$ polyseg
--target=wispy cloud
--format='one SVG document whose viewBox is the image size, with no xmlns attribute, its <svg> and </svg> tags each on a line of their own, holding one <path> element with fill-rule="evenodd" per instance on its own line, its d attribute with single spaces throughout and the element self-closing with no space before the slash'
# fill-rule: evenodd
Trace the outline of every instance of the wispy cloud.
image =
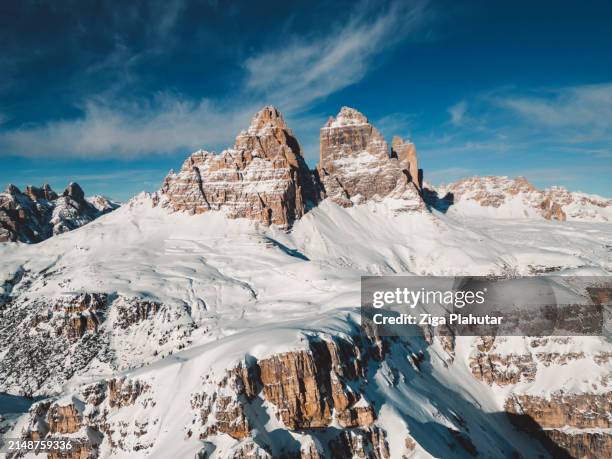
<svg viewBox="0 0 612 459">
<path fill-rule="evenodd" d="M 251 115 L 254 107 L 238 109 L 227 111 L 208 100 L 196 102 L 170 94 L 159 94 L 151 100 L 127 102 L 116 100 L 108 102 L 98 99 L 87 101 L 83 109 L 83 116 L 78 119 L 53 121 L 40 126 L 27 126 L 0 133 L 0 145 L 5 152 L 12 152 L 28 157 L 47 157 L 66 156 L 86 158 L 107 157 L 132 158 L 153 153 L 171 153 L 179 149 L 191 149 L 204 147 L 204 141 L 210 149 L 224 144 L 242 128 Z"/>
<path fill-rule="evenodd" d="M 495 98 L 494 101 L 501 107 L 513 111 L 526 121 L 541 127 L 587 129 L 588 131 L 597 130 L 612 132 L 612 125 L 610 121 L 612 117 L 612 83 L 605 84 L 577 86 L 546 91 L 532 96 L 511 96 Z"/>
<path fill-rule="evenodd" d="M 281 101 L 288 110 L 298 109 L 361 80 L 376 63 L 375 57 L 394 45 L 416 33 L 431 16 L 427 2 L 423 1 L 393 3 L 379 15 L 373 7 L 362 2 L 349 17 L 348 21 L 326 35 L 314 38 L 306 37 L 291 40 L 275 49 L 248 58 L 245 64 L 248 74 L 246 85 L 247 89 Z"/>
<path fill-rule="evenodd" d="M 110 157 L 129 158 L 205 147 L 215 149 L 227 144 L 261 106 L 271 103 L 278 105 L 290 120 L 309 118 L 304 112 L 311 104 L 361 80 L 377 65 L 380 54 L 413 35 L 431 16 L 426 0 L 416 0 L 412 2 L 394 2 L 381 8 L 378 3 L 359 3 L 346 20 L 315 36 L 284 36 L 279 47 L 259 52 L 245 59 L 243 83 L 228 96 L 218 99 L 205 98 L 196 100 L 172 93 L 160 93 L 150 97 L 125 96 L 125 84 L 116 82 L 84 97 L 76 104 L 82 113 L 79 117 L 53 120 L 40 124 L 28 124 L 0 132 L 0 154 L 34 157 L 72 157 L 91 158 Z M 88 71 L 93 73 L 110 69 L 133 86 L 139 77 L 136 64 L 152 53 L 164 52 L 155 46 L 137 50 L 130 48 L 118 35 L 113 50 L 106 59 L 91 65 Z M 163 43 L 172 36 L 171 32 L 182 9 L 182 2 L 176 0 L 169 16 L 151 14 L 158 19 L 150 29 L 155 43 Z M 319 122 L 320 116 L 311 117 Z"/>
<path fill-rule="evenodd" d="M 608 157 L 612 154 L 612 110 L 612 83 L 593 85 L 581 85 L 573 87 L 536 89 L 519 91 L 515 88 L 501 88 L 495 91 L 485 92 L 468 101 L 463 101 L 448 108 L 451 118 L 448 133 L 462 141 L 468 136 L 478 144 L 491 146 L 491 152 L 504 151 L 509 147 L 516 149 L 532 150 L 537 149 L 551 153 L 566 154 L 581 154 L 599 158 Z M 455 152 L 458 147 L 458 143 L 447 146 Z M 494 148 L 495 144 L 501 148 Z"/>
<path fill-rule="evenodd" d="M 456 124 L 460 124 L 463 120 L 467 110 L 467 104 L 464 100 L 454 105 L 449 108 L 448 111 L 451 117 L 451 123 Z"/>
</svg>

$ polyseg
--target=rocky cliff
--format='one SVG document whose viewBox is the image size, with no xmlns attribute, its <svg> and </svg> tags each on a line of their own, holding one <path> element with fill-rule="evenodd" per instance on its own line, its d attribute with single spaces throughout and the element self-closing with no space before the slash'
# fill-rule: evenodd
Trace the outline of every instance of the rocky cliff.
<svg viewBox="0 0 612 459">
<path fill-rule="evenodd" d="M 411 203 L 406 205 L 415 209 L 424 209 L 420 193 L 420 178 L 414 145 L 405 142 L 399 137 L 394 137 L 392 151 L 378 130 L 370 124 L 365 116 L 355 109 L 343 107 L 335 118 L 330 118 L 320 132 L 320 162 L 317 167 L 318 175 L 326 197 L 345 207 L 349 207 L 373 199 L 381 200 L 387 197 L 403 199 Z"/>
<path fill-rule="evenodd" d="M 9 185 L 5 191 L 0 194 L 0 242 L 15 241 L 30 243 L 36 243 L 55 235 L 70 231 L 86 224 L 104 214 L 116 209 L 119 205 L 101 196 L 94 196 L 89 202 L 85 197 L 84 192 L 77 183 L 70 183 L 63 193 L 59 195 L 46 184 L 40 188 L 29 185 L 23 193 L 15 185 Z"/>
<path fill-rule="evenodd" d="M 234 146 L 218 155 L 204 151 L 195 152 L 187 159 L 178 173 L 169 173 L 161 187 L 162 205 L 176 211 L 186 211 L 196 214 L 212 210 L 224 211 L 229 218 L 248 218 L 268 225 L 272 224 L 286 228 L 318 202 L 318 194 L 311 173 L 305 163 L 300 145 L 278 110 L 273 107 L 265 107 L 255 115 L 248 129 L 241 132 L 236 138 Z"/>
</svg>

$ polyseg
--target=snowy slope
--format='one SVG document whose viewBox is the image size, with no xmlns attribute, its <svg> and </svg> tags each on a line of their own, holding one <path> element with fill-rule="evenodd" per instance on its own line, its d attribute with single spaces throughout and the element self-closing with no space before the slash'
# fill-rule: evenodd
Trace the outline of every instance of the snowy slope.
<svg viewBox="0 0 612 459">
<path fill-rule="evenodd" d="M 261 394 L 245 403 L 252 434 L 240 440 L 221 432 L 207 434 L 194 400 L 197 394 L 218 392 L 238 401 L 244 395 L 220 382 L 229 370 L 252 359 L 262 362 L 282 353 L 311 352 L 312 340 L 346 340 L 366 355 L 377 345 L 367 339 L 359 344 L 359 276 L 366 274 L 534 274 L 550 270 L 563 274 L 606 275 L 612 271 L 612 225 L 607 223 L 469 219 L 451 214 L 398 212 L 398 203 L 392 200 L 343 208 L 327 200 L 298 220 L 290 233 L 242 219 L 231 220 L 216 211 L 194 216 L 154 207 L 149 195 L 141 195 L 121 208 L 77 230 L 47 240 L 35 246 L 0 244 L 0 284 L 4 290 L 1 324 L 11 323 L 11 333 L 2 332 L 0 391 L 18 394 L 24 383 L 9 370 L 12 364 L 32 383 L 26 391 L 51 397 L 52 409 L 74 410 L 79 421 L 72 436 L 87 435 L 87 428 L 102 431 L 100 457 L 191 457 L 203 449 L 220 458 L 250 451 L 258 457 L 278 456 L 283 446 L 306 450 L 312 442 L 319 444 L 339 430 L 337 417 L 325 431 L 287 429 L 279 419 L 274 404 Z M 373 425 L 385 432 L 390 457 L 470 457 L 473 446 L 483 457 L 509 457 L 519 444 L 525 457 L 546 453 L 541 444 L 514 429 L 503 412 L 511 393 L 548 396 L 560 390 L 571 393 L 607 394 L 610 363 L 592 364 L 595 358 L 612 350 L 605 338 L 572 338 L 566 342 L 538 343 L 538 358 L 530 338 L 501 338 L 494 346 L 496 358 L 523 355 L 519 362 L 529 361 L 526 371 L 512 363 L 491 381 L 476 377 L 473 368 L 479 338 L 458 338 L 450 348 L 441 341 L 428 342 L 422 338 L 390 343 L 384 359 L 368 358 L 361 377 L 343 379 L 360 397 L 354 408 L 372 406 L 377 418 Z M 73 371 L 40 373 L 40 369 L 21 366 L 31 356 L 19 356 L 19 348 L 33 338 L 50 341 L 55 326 L 70 338 L 56 350 L 54 365 Z M 74 332 L 66 318 L 75 316 L 73 298 L 83 294 L 105 294 L 97 323 Z M 551 353 L 584 353 L 560 365 L 545 359 Z M 18 435 L 31 429 L 32 415 L 21 416 L 13 430 Z M 152 305 L 139 317 L 126 319 L 126 312 L 144 304 Z M 347 429 L 353 435 L 371 435 L 372 426 Z M 118 403 L 112 388 L 125 377 Z M 32 320 L 50 309 L 54 317 Z M 90 395 L 102 391 L 101 401 Z M 520 373 L 515 382 L 511 372 Z"/>
</svg>

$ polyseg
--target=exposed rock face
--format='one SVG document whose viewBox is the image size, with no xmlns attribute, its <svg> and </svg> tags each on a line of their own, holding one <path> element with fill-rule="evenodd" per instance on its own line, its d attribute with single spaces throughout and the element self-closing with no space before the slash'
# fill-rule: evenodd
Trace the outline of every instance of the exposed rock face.
<svg viewBox="0 0 612 459">
<path fill-rule="evenodd" d="M 373 407 L 368 403 L 358 389 L 365 375 L 369 353 L 364 353 L 360 344 L 343 339 L 310 341 L 308 350 L 287 352 L 273 355 L 268 358 L 241 363 L 229 371 L 221 381 L 207 383 L 207 390 L 192 395 L 191 403 L 201 426 L 200 437 L 203 441 L 213 435 L 224 433 L 237 440 L 247 440 L 256 433 L 255 425 L 259 420 L 252 416 L 250 407 L 263 401 L 273 407 L 277 417 L 289 430 L 304 434 L 319 432 L 337 425 L 344 428 L 325 446 L 316 441 L 299 451 L 302 459 L 313 459 L 326 457 L 329 450 L 333 458 L 356 457 L 387 458 L 389 453 L 384 431 L 373 424 L 376 419 Z M 374 345 L 368 341 L 367 347 Z"/>
<path fill-rule="evenodd" d="M 609 415 L 612 410 L 612 393 L 605 389 L 609 384 L 604 370 L 601 378 L 589 380 L 594 392 L 569 392 L 559 390 L 547 396 L 520 393 L 522 384 L 537 381 L 539 371 L 556 371 L 555 367 L 562 367 L 584 359 L 588 365 L 596 365 L 606 369 L 607 361 L 605 353 L 590 353 L 583 351 L 571 351 L 567 348 L 577 340 L 572 337 L 550 337 L 528 338 L 526 342 L 517 342 L 515 337 L 513 344 L 522 344 L 523 352 L 516 352 L 520 346 L 513 346 L 515 352 L 509 352 L 509 337 L 478 337 L 469 361 L 471 370 L 474 376 L 492 386 L 510 386 L 510 396 L 506 399 L 504 408 L 512 423 L 539 440 L 554 457 L 578 457 L 583 458 L 608 457 L 612 443 L 610 432 L 612 420 Z"/>
<path fill-rule="evenodd" d="M 531 433 L 536 433 L 569 453 L 572 457 L 592 459 L 612 456 L 612 435 L 609 430 L 612 425 L 610 414 L 612 407 L 612 392 L 600 394 L 591 394 L 587 393 L 571 394 L 555 393 L 549 398 L 530 395 L 515 395 L 508 399 L 505 407 L 512 421 L 521 429 Z"/>
<path fill-rule="evenodd" d="M 77 432 L 81 428 L 82 417 L 76 407 L 72 404 L 64 406 L 53 404 L 49 410 L 47 417 L 47 422 L 49 427 L 49 431 L 53 433 L 60 433 L 60 434 Z"/>
<path fill-rule="evenodd" d="M 441 188 L 441 194 L 452 196 L 453 204 L 455 208 L 461 204 L 466 203 L 479 206 L 483 208 L 498 209 L 502 210 L 504 206 L 516 205 L 500 216 L 515 217 L 527 217 L 531 215 L 539 215 L 550 220 L 565 220 L 566 216 L 559 205 L 522 177 L 511 179 L 504 177 L 488 176 L 486 177 L 473 177 L 457 181 Z"/>
<path fill-rule="evenodd" d="M 268 225 L 273 224 L 286 229 L 324 196 L 345 207 L 374 199 L 395 198 L 405 200 L 402 210 L 424 210 L 425 206 L 420 194 L 422 175 L 418 168 L 415 146 L 395 136 L 391 152 L 383 137 L 360 112 L 345 106 L 335 119 L 331 118 L 321 130 L 321 160 L 315 175 L 306 166 L 300 146 L 276 108 L 267 106 L 253 118 L 249 128 L 238 135 L 234 146 L 218 155 L 204 151 L 195 152 L 187 160 L 178 173 L 171 172 L 165 179 L 160 191 L 159 204 L 175 211 L 186 211 L 197 214 L 212 210 L 223 211 L 229 218 L 248 218 Z"/>
<path fill-rule="evenodd" d="M 488 353 L 480 352 L 470 360 L 470 369 L 475 377 L 489 384 L 504 385 L 515 384 L 521 381 L 534 381 L 537 369 L 537 363 L 533 359 L 531 354 L 517 354 L 501 355 L 493 353 Z"/>
<path fill-rule="evenodd" d="M 116 209 L 118 205 L 101 196 L 95 196 L 90 203 L 85 199 L 84 192 L 78 184 L 72 182 L 60 196 L 52 190 L 47 183 L 40 188 L 28 186 L 23 194 L 15 185 L 9 185 L 4 193 L 0 193 L 0 242 L 11 241 L 17 241 L 29 243 L 36 243 L 55 235 L 70 231 L 86 224 L 104 214 Z"/>
<path fill-rule="evenodd" d="M 229 218 L 247 218 L 258 221 L 266 225 L 274 224 L 287 229 L 295 219 L 299 218 L 319 200 L 311 173 L 305 163 L 300 145 L 275 107 L 264 107 L 253 119 L 249 128 L 238 135 L 234 146 L 218 155 L 204 151 L 198 151 L 190 156 L 177 174 L 172 173 L 167 176 L 162 186 L 162 204 L 176 211 L 188 211 L 194 213 L 201 213 L 211 210 L 223 210 Z"/>
<path fill-rule="evenodd" d="M 562 187 L 553 187 L 545 190 L 546 195 L 553 201 L 558 204 L 566 215 L 567 219 L 574 220 L 608 221 L 612 221 L 612 199 L 606 199 L 599 196 L 592 195 L 576 192 L 571 192 Z"/>
<path fill-rule="evenodd" d="M 317 428 L 329 426 L 335 413 L 339 424 L 344 427 L 368 426 L 374 422 L 375 416 L 371 406 L 362 397 L 351 390 L 344 380 L 353 380 L 362 374 L 361 360 L 357 350 L 346 343 L 340 344 L 325 342 L 312 342 L 310 352 L 304 351 L 280 354 L 258 362 L 260 376 L 264 397 L 277 407 L 280 419 L 291 429 Z M 354 362 L 354 366 L 346 365 L 345 357 Z"/>
<path fill-rule="evenodd" d="M 394 136 L 392 140 L 392 157 L 398 158 L 401 168 L 408 171 L 410 181 L 416 184 L 419 189 L 422 189 L 422 172 L 419 171 L 416 152 L 416 148 L 414 144 L 403 140 L 400 136 Z"/>
<path fill-rule="evenodd" d="M 515 414 L 527 414 L 541 426 L 545 428 L 560 428 L 566 426 L 581 428 L 602 428 L 606 429 L 612 427 L 612 420 L 609 415 L 612 410 L 612 392 L 600 394 L 565 394 L 557 393 L 548 398 L 529 395 L 515 395 L 506 401 L 506 411 Z"/>
<path fill-rule="evenodd" d="M 589 431 L 580 432 L 575 430 L 548 429 L 544 432 L 553 442 L 567 451 L 574 457 L 582 459 L 598 459 L 608 457 L 612 457 L 612 435 L 603 432 Z"/>
<path fill-rule="evenodd" d="M 382 199 L 386 197 L 401 198 L 411 202 L 409 207 L 420 210 L 424 207 L 419 192 L 419 176 L 414 145 L 403 142 L 400 138 L 395 138 L 393 154 L 390 154 L 388 145 L 378 130 L 371 125 L 363 114 L 351 108 L 343 107 L 336 118 L 330 118 L 320 132 L 320 162 L 317 168 L 319 178 L 327 197 L 339 204 L 346 207 L 373 199 Z"/>
<path fill-rule="evenodd" d="M 384 433 L 380 428 L 374 426 L 372 427 L 363 429 L 345 430 L 342 431 L 339 438 L 331 444 L 331 453 L 333 458 L 355 457 L 377 459 L 386 459 L 390 457 L 388 445 Z"/>
<path fill-rule="evenodd" d="M 115 378 L 107 381 L 109 406 L 113 408 L 118 407 L 130 406 L 134 404 L 137 398 L 144 392 L 148 390 L 148 386 L 140 381 L 138 380 L 127 380 L 124 378 L 119 379 Z"/>
</svg>

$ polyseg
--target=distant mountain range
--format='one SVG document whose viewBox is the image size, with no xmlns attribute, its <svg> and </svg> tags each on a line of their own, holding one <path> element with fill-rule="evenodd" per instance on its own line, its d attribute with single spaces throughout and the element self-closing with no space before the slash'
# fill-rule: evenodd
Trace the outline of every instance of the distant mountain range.
<svg viewBox="0 0 612 459">
<path fill-rule="evenodd" d="M 95 196 L 86 200 L 83 190 L 77 183 L 70 183 L 63 193 L 59 196 L 47 183 L 40 188 L 28 186 L 23 193 L 15 185 L 9 185 L 5 191 L 0 194 L 0 242 L 15 241 L 30 243 L 36 243 L 55 235 L 61 234 L 79 227 L 117 208 L 119 205 L 101 196 Z"/>
</svg>

